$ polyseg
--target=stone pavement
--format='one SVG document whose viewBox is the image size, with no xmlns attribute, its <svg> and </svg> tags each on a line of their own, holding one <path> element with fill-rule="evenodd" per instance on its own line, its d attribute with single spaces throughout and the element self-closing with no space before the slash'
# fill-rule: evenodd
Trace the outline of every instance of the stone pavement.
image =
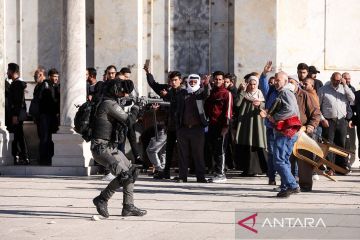
<svg viewBox="0 0 360 240">
<path fill-rule="evenodd" d="M 148 215 L 141 217 L 130 217 L 124 218 L 120 215 L 122 206 L 122 193 L 118 192 L 109 203 L 110 218 L 105 220 L 92 221 L 91 217 L 97 213 L 91 201 L 107 183 L 99 180 L 101 176 L 81 177 L 14 177 L 0 176 L 0 240 L 61 239 L 84 239 L 88 240 L 97 239 L 109 240 L 114 239 L 147 239 L 165 240 L 180 239 L 188 240 L 195 239 L 235 239 L 235 209 L 272 209 L 276 208 L 287 209 L 359 209 L 360 203 L 360 172 L 358 167 L 350 176 L 336 176 L 339 182 L 332 182 L 321 176 L 319 180 L 315 182 L 313 192 L 296 194 L 287 199 L 278 199 L 274 197 L 276 193 L 272 191 L 273 186 L 267 185 L 267 177 L 253 177 L 241 178 L 233 174 L 225 184 L 201 184 L 195 183 L 192 177 L 188 183 L 175 183 L 171 181 L 156 181 L 145 175 L 141 175 L 136 184 L 135 202 L 137 206 L 148 210 Z M 359 233 L 360 222 L 354 223 L 345 223 L 353 226 L 350 230 Z"/>
</svg>

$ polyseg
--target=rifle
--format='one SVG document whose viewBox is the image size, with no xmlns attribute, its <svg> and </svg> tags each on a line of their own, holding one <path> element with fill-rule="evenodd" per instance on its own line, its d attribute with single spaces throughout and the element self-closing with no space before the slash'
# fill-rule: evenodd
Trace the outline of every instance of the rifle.
<svg viewBox="0 0 360 240">
<path fill-rule="evenodd" d="M 127 97 L 118 98 L 118 100 L 117 100 L 120 106 L 128 106 L 132 104 L 133 103 L 138 106 L 142 109 L 146 106 L 153 104 L 158 104 L 161 106 L 170 106 L 170 102 L 167 102 L 160 98 L 149 98 L 144 96 L 138 97 L 131 97 L 127 96 Z"/>
</svg>

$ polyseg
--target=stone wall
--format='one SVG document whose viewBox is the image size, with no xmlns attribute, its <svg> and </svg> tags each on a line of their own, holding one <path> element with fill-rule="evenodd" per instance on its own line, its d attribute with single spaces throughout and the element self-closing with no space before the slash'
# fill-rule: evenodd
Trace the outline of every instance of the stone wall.
<svg viewBox="0 0 360 240">
<path fill-rule="evenodd" d="M 264 65 L 267 60 L 273 60 L 276 64 L 276 56 L 279 45 L 277 43 L 277 20 L 276 16 L 277 8 L 277 1 L 269 0 L 260 0 L 256 1 L 242 0 L 236 0 L 234 8 L 235 15 L 234 19 L 234 72 L 241 80 L 247 73 L 255 71 L 261 72 Z"/>
<path fill-rule="evenodd" d="M 318 78 L 324 82 L 328 81 L 332 73 L 336 71 L 341 72 L 347 71 L 351 73 L 354 88 L 360 89 L 359 83 L 360 79 L 359 64 L 360 50 L 356 47 L 360 41 L 360 32 L 355 30 L 360 27 L 359 13 L 360 9 L 360 2 L 355 0 L 346 1 L 334 0 L 318 0 L 314 1 L 302 0 L 279 0 L 277 8 L 277 56 L 276 61 L 277 65 L 277 69 L 282 69 L 291 74 L 296 74 L 296 67 L 299 62 L 304 62 L 310 65 L 315 65 L 320 71 Z"/>
<path fill-rule="evenodd" d="M 98 70 L 100 80 L 106 65 L 128 66 L 133 69 L 133 78 L 144 95 L 148 90 L 142 66 L 146 59 L 150 59 L 152 70 L 158 81 L 165 82 L 169 71 L 179 70 L 185 74 L 193 72 L 211 72 L 218 69 L 228 72 L 234 72 L 241 77 L 251 71 L 260 71 L 266 60 L 273 60 L 277 69 L 282 69 L 295 74 L 297 62 L 305 62 L 317 67 L 321 70 L 320 78 L 325 81 L 333 71 L 350 71 L 354 80 L 360 79 L 359 51 L 356 45 L 360 38 L 360 33 L 356 30 L 360 24 L 358 13 L 360 9 L 360 2 L 356 0 L 318 0 L 312 1 L 304 0 L 163 0 L 101 1 L 86 0 L 87 58 L 87 66 L 95 66 Z M 62 20 L 62 1 L 52 0 L 19 0 L 17 1 L 4 1 L 5 47 L 5 62 L 16 62 L 20 64 L 23 79 L 29 82 L 27 98 L 32 98 L 33 71 L 39 65 L 60 69 L 60 35 Z"/>
<path fill-rule="evenodd" d="M 205 73 L 220 69 L 227 72 L 232 71 L 233 65 L 232 60 L 233 54 L 231 50 L 233 46 L 232 34 L 233 20 L 233 14 L 229 14 L 233 8 L 233 1 L 186 0 L 182 1 L 173 0 L 133 1 L 106 1 L 95 3 L 95 66 L 101 74 L 107 65 L 113 64 L 117 66 L 127 66 L 133 69 L 132 78 L 141 89 L 142 94 L 146 93 L 148 89 L 142 69 L 145 60 L 150 59 L 152 72 L 159 82 L 166 82 L 168 71 L 180 70 L 183 74 L 196 73 Z M 131 16 L 131 22 L 128 17 L 119 17 L 119 13 L 127 11 L 126 16 Z M 141 3 L 143 8 L 141 14 L 136 11 Z"/>
</svg>

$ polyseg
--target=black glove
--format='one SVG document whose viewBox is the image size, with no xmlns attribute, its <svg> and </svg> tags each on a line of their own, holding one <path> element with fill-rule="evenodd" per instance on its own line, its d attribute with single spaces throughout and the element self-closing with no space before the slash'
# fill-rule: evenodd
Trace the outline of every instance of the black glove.
<svg viewBox="0 0 360 240">
<path fill-rule="evenodd" d="M 140 110 L 140 107 L 136 105 L 134 105 L 131 107 L 130 114 L 134 116 L 136 117 L 134 118 L 137 118 L 139 114 Z"/>
</svg>

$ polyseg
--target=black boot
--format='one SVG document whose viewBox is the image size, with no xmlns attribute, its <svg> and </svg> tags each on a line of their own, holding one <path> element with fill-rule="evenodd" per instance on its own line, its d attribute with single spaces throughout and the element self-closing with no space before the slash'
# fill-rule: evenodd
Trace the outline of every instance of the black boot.
<svg viewBox="0 0 360 240">
<path fill-rule="evenodd" d="M 97 209 L 97 212 L 102 216 L 106 218 L 108 218 L 109 217 L 109 213 L 107 207 L 107 201 L 100 195 L 96 197 L 93 200 L 93 202 Z"/>
<path fill-rule="evenodd" d="M 156 170 L 153 176 L 154 179 L 162 179 L 163 172 L 162 171 L 158 171 Z"/>
<path fill-rule="evenodd" d="M 14 159 L 14 165 L 20 165 L 20 160 L 19 156 L 15 156 Z"/>
<path fill-rule="evenodd" d="M 30 161 L 28 157 L 23 157 L 25 158 L 20 158 L 20 164 L 23 165 L 29 165 L 30 163 Z"/>
<path fill-rule="evenodd" d="M 162 175 L 163 179 L 170 179 L 170 170 L 164 170 L 163 173 L 163 177 Z"/>
<path fill-rule="evenodd" d="M 143 216 L 147 214 L 147 211 L 145 210 L 140 209 L 136 207 L 132 204 L 124 204 L 123 207 L 122 212 L 122 216 Z"/>
</svg>

